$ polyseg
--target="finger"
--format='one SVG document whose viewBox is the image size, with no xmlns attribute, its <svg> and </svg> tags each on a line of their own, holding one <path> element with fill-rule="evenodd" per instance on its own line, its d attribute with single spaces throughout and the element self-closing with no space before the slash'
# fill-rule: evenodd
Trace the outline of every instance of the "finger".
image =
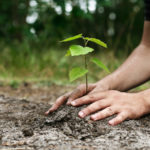
<svg viewBox="0 0 150 150">
<path fill-rule="evenodd" d="M 88 104 L 96 101 L 102 99 L 104 99 L 106 96 L 107 95 L 106 92 L 96 92 L 98 93 L 89 94 L 80 98 L 77 99 L 71 102 L 71 105 L 74 106 L 79 106 L 84 104 Z"/>
<path fill-rule="evenodd" d="M 109 124 L 113 126 L 119 124 L 128 118 L 128 113 L 126 112 L 122 112 L 118 114 L 117 117 L 116 117 L 109 121 Z"/>
<path fill-rule="evenodd" d="M 93 103 L 87 107 L 80 111 L 78 115 L 79 115 L 79 117 L 83 118 L 88 115 L 102 109 L 108 107 L 109 105 L 108 101 L 104 100 L 99 100 L 101 101 L 97 101 Z"/>
<path fill-rule="evenodd" d="M 65 102 L 70 95 L 72 93 L 70 92 L 67 93 L 59 97 L 51 108 L 46 112 L 44 113 L 47 115 L 52 112 L 56 110 L 64 103 L 65 103 Z"/>
<path fill-rule="evenodd" d="M 68 100 L 67 104 L 70 105 L 73 100 L 75 100 L 75 99 L 80 97 L 86 94 L 86 85 L 80 85 L 79 87 L 72 92 Z M 92 90 L 95 86 L 94 84 L 90 84 L 88 87 L 88 92 Z"/>
<path fill-rule="evenodd" d="M 114 108 L 112 107 L 107 107 L 107 108 L 91 116 L 91 119 L 95 121 L 98 120 L 106 118 L 115 114 L 116 112 Z"/>
</svg>

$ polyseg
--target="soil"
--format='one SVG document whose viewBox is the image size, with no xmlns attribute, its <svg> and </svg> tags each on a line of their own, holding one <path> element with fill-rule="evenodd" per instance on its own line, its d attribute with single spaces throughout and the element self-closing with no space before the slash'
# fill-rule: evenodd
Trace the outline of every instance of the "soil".
<svg viewBox="0 0 150 150">
<path fill-rule="evenodd" d="M 22 98 L 14 94 L 16 96 L 8 96 L 7 92 L 5 94 L 0 96 L 0 149 L 5 150 L 11 150 L 15 149 L 22 150 L 30 150 L 34 149 L 47 150 L 101 150 L 114 150 L 118 149 L 133 150 L 146 150 L 150 149 L 150 115 L 144 117 L 138 120 L 131 120 L 126 121 L 119 125 L 114 127 L 108 125 L 108 121 L 110 118 L 95 122 L 92 122 L 88 117 L 84 119 L 80 119 L 77 114 L 84 106 L 76 108 L 69 106 L 64 105 L 60 107 L 57 111 L 53 113 L 48 116 L 45 116 L 44 113 L 50 106 L 48 102 L 52 100 L 50 99 L 46 101 L 39 98 L 38 100 L 28 99 Z M 58 91 L 55 91 L 54 97 L 59 96 Z M 66 90 L 62 89 L 64 90 L 59 93 L 61 94 L 71 88 L 70 87 Z M 54 88 L 59 90 L 60 87 Z"/>
</svg>

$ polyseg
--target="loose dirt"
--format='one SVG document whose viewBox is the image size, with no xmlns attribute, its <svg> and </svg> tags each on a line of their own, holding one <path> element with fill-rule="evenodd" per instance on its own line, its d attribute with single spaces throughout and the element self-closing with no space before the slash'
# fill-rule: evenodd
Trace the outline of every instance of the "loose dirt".
<svg viewBox="0 0 150 150">
<path fill-rule="evenodd" d="M 50 106 L 47 101 L 33 100 L 10 97 L 2 95 L 0 97 L 0 149 L 5 150 L 9 149 L 11 150 L 15 149 L 22 150 L 30 150 L 34 149 L 47 150 L 101 150 L 114 150 L 118 149 L 133 150 L 146 150 L 150 149 L 150 115 L 146 116 L 138 120 L 133 120 L 127 121 L 117 126 L 113 127 L 108 125 L 108 121 L 110 118 L 95 122 L 90 121 L 89 117 L 84 119 L 80 119 L 76 114 L 85 106 L 76 108 L 69 106 L 63 105 L 60 109 L 53 113 L 48 116 L 45 116 L 44 113 Z"/>
</svg>

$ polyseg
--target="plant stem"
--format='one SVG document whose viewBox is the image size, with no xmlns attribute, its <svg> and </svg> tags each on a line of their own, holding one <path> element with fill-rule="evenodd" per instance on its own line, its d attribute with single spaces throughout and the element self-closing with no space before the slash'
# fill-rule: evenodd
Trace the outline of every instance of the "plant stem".
<svg viewBox="0 0 150 150">
<path fill-rule="evenodd" d="M 86 93 L 85 94 L 89 93 L 88 92 L 88 72 L 86 75 Z M 85 69 L 88 69 L 87 59 L 87 55 L 85 55 Z M 88 42 L 89 41 L 84 39 L 85 47 L 87 46 Z"/>
<path fill-rule="evenodd" d="M 86 75 L 86 95 L 88 91 L 88 72 Z M 89 69 L 87 67 L 87 55 L 85 55 L 85 69 Z"/>
</svg>

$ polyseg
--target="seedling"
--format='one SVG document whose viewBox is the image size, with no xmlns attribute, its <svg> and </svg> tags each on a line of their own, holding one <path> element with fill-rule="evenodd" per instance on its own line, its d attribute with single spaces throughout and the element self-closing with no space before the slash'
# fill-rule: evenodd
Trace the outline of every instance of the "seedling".
<svg viewBox="0 0 150 150">
<path fill-rule="evenodd" d="M 69 76 L 70 82 L 71 82 L 85 75 L 86 81 L 86 94 L 88 91 L 88 71 L 87 56 L 89 53 L 94 52 L 94 49 L 90 47 L 87 47 L 88 42 L 92 42 L 97 44 L 105 48 L 107 48 L 107 44 L 100 40 L 95 38 L 84 37 L 82 34 L 78 34 L 78 35 L 68 38 L 60 42 L 67 42 L 72 41 L 78 39 L 82 39 L 84 42 L 84 46 L 78 45 L 71 45 L 65 56 L 79 56 L 83 55 L 84 57 L 84 62 L 85 68 L 78 67 L 74 68 L 69 72 Z M 102 69 L 109 73 L 109 69 L 98 59 L 96 58 L 94 58 L 90 60 Z"/>
</svg>

